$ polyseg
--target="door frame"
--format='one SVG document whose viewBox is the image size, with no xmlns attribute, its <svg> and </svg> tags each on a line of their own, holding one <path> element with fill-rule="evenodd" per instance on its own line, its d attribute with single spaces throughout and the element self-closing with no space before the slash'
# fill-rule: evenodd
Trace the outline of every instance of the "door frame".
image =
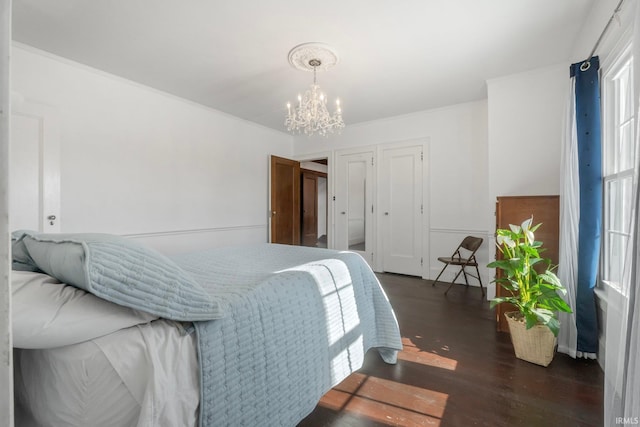
<svg viewBox="0 0 640 427">
<path fill-rule="evenodd" d="M 334 151 L 330 150 L 294 156 L 292 158 L 300 163 L 323 159 L 327 159 L 327 240 L 327 248 L 334 248 L 334 207 L 335 203 L 334 180 L 335 172 Z"/>
<path fill-rule="evenodd" d="M 12 98 L 10 73 L 12 57 L 11 52 L 11 0 L 0 0 L 0 64 L 0 120 L 0 352 L 1 356 L 0 371 L 0 413 L 5 414 L 0 420 L 0 427 L 9 427 L 14 426 L 15 419 L 14 415 L 13 368 L 11 299 L 11 266 L 9 212 L 9 170 L 11 166 L 9 160 Z"/>
<path fill-rule="evenodd" d="M 327 181 L 328 173 L 305 168 L 301 166 L 300 171 L 301 182 L 300 186 L 301 198 L 300 202 L 301 204 L 301 221 L 300 225 L 301 231 L 300 236 L 301 246 L 306 246 L 304 242 L 305 238 L 304 232 L 305 228 L 304 214 L 305 202 L 305 187 L 304 183 L 305 175 L 310 175 L 314 177 L 316 189 L 315 198 L 314 212 L 316 220 L 315 224 L 316 236 L 316 244 L 319 237 L 320 237 L 317 232 L 318 226 L 318 218 L 320 213 L 318 209 L 318 202 L 319 198 L 317 190 L 318 186 L 318 178 L 323 178 Z M 321 213 L 325 216 L 325 222 L 328 215 L 328 203 L 329 199 L 328 190 L 325 193 L 325 212 Z"/>
</svg>

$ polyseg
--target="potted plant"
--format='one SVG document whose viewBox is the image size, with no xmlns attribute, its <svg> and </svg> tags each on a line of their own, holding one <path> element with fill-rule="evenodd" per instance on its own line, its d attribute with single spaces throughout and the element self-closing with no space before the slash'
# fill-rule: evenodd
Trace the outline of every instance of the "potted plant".
<svg viewBox="0 0 640 427">
<path fill-rule="evenodd" d="M 520 226 L 510 224 L 510 229 L 497 229 L 496 234 L 496 244 L 502 254 L 502 258 L 488 264 L 488 268 L 497 268 L 503 273 L 494 280 L 508 291 L 509 295 L 491 300 L 491 308 L 500 303 L 509 303 L 515 306 L 518 310 L 505 313 L 509 327 L 516 357 L 546 367 L 552 360 L 560 324 L 556 313 L 573 311 L 560 295 L 567 292 L 554 272 L 550 260 L 539 256 L 543 250 L 541 242 L 535 241 L 534 233 L 542 224 L 532 226 L 533 216 L 523 222 Z"/>
</svg>

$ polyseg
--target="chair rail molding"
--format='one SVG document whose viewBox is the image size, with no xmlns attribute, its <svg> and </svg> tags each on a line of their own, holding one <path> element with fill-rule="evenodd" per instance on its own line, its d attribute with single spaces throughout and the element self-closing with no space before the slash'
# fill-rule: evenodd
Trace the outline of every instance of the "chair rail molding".
<svg viewBox="0 0 640 427">
<path fill-rule="evenodd" d="M 459 234 L 472 235 L 476 235 L 484 237 L 485 236 L 493 236 L 494 233 L 492 231 L 476 229 L 464 229 L 442 228 L 430 228 L 430 233 L 443 233 L 461 235 Z"/>
<path fill-rule="evenodd" d="M 429 231 L 430 253 L 433 254 L 429 267 L 429 279 L 434 280 L 442 268 L 442 264 L 437 261 L 437 256 L 443 256 L 454 250 L 464 236 L 469 236 L 482 237 L 484 240 L 481 247 L 476 253 L 480 274 L 487 289 L 487 296 L 489 297 L 490 284 L 493 279 L 493 270 L 485 267 L 493 258 L 493 253 L 492 249 L 495 241 L 494 232 L 485 229 L 445 228 L 431 227 Z M 450 282 L 455 277 L 455 272 L 446 270 L 440 278 L 438 282 Z M 464 279 L 459 277 L 455 283 L 464 284 Z M 476 281 L 471 281 L 470 286 L 480 286 Z"/>
<path fill-rule="evenodd" d="M 268 236 L 268 224 L 258 224 L 205 228 L 173 230 L 140 233 L 122 234 L 123 237 L 132 239 L 168 255 L 209 249 L 217 247 L 261 243 L 267 242 Z"/>
</svg>

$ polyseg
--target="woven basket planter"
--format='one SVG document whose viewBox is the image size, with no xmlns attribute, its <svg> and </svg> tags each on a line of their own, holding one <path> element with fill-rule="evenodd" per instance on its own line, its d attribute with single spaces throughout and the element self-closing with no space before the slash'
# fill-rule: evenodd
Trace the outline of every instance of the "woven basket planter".
<svg viewBox="0 0 640 427">
<path fill-rule="evenodd" d="M 524 321 L 518 319 L 520 313 L 516 311 L 504 313 L 507 320 L 516 357 L 526 361 L 546 367 L 553 359 L 557 340 L 549 328 L 543 325 L 536 325 L 529 329 L 526 329 L 526 325 Z"/>
</svg>

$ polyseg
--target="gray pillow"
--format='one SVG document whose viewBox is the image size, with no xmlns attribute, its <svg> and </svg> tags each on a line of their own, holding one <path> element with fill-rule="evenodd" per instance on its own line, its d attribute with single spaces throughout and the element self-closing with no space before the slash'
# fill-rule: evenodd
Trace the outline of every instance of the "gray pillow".
<svg viewBox="0 0 640 427">
<path fill-rule="evenodd" d="M 14 271 L 11 276 L 13 347 L 31 349 L 54 348 L 74 344 L 108 334 L 120 329 L 156 320 L 157 316 L 111 303 L 75 287 L 63 284 L 53 277 L 40 273 L 21 271 Z"/>
<path fill-rule="evenodd" d="M 83 289 L 106 300 L 131 308 L 145 311 L 168 319 L 184 321 L 208 320 L 222 317 L 222 311 L 219 304 L 190 276 L 171 260 L 156 252 L 122 237 L 108 234 L 28 234 L 21 237 L 27 252 L 37 268 L 60 281 Z"/>
</svg>

